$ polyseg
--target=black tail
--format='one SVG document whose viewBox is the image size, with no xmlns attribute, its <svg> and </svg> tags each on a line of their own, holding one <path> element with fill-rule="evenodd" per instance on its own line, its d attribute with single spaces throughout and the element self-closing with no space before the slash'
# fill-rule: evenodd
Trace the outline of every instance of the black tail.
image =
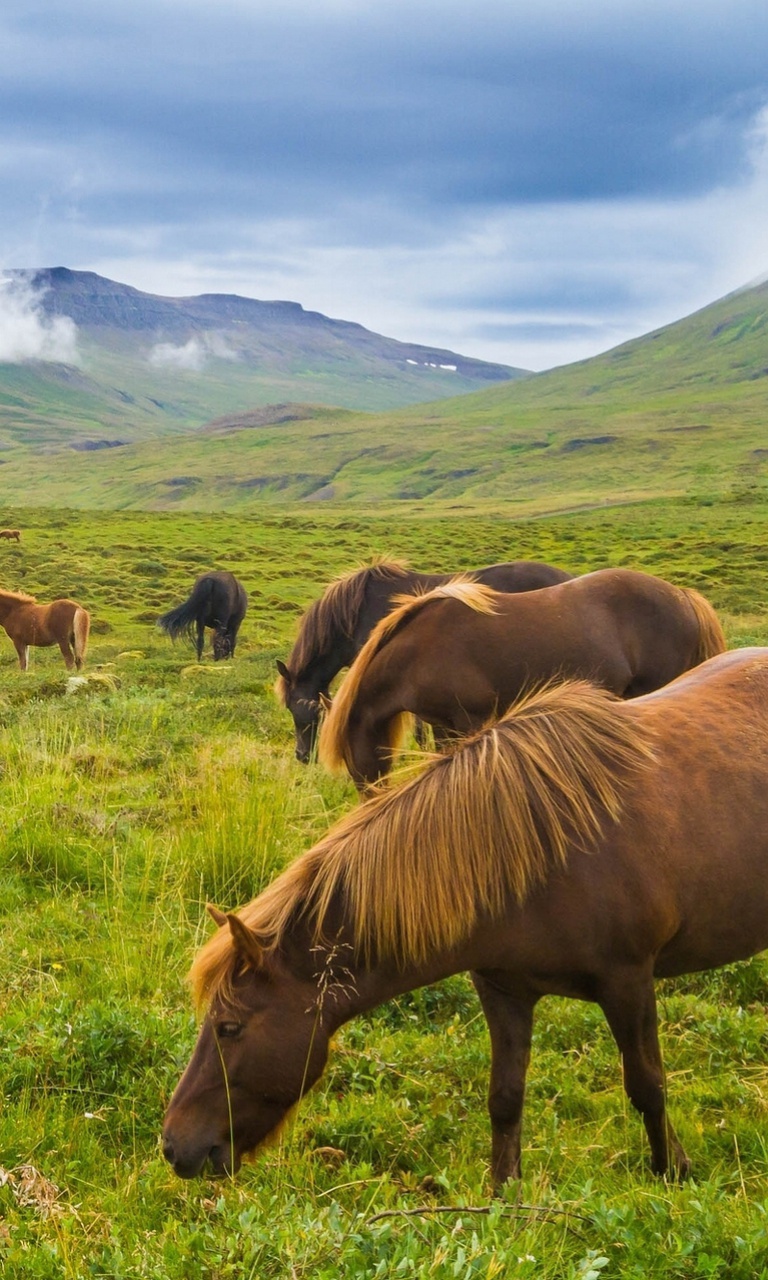
<svg viewBox="0 0 768 1280">
<path fill-rule="evenodd" d="M 185 634 L 190 641 L 194 643 L 197 620 L 205 617 L 211 589 L 210 583 L 202 581 L 196 584 L 187 600 L 158 619 L 156 625 L 174 640 Z"/>
</svg>

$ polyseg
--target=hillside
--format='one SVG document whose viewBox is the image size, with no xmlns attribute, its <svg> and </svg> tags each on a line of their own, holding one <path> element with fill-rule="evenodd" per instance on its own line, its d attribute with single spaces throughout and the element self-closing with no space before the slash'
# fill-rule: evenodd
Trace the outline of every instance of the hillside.
<svg viewBox="0 0 768 1280">
<path fill-rule="evenodd" d="M 307 311 L 295 302 L 266 302 L 235 296 L 213 294 L 187 298 L 166 298 L 142 292 L 91 273 L 59 268 L 9 273 L 13 288 L 32 294 L 44 324 L 65 316 L 76 325 L 77 364 L 50 363 L 42 360 L 0 364 L 0 442 L 45 445 L 105 438 L 129 441 L 188 430 L 220 415 L 241 412 L 274 401 L 318 402 L 362 410 L 389 409 L 522 376 L 524 371 L 465 357 L 449 351 L 394 341 L 355 324 Z"/>
<path fill-rule="evenodd" d="M 734 293 L 689 317 L 593 359 L 468 395 L 376 415 L 284 404 L 249 415 L 229 417 L 175 439 L 85 453 L 68 449 L 53 455 L 6 452 L 2 475 L 24 493 L 33 482 L 36 501 L 52 505 L 170 509 L 250 510 L 260 503 L 374 504 L 382 511 L 405 503 L 459 509 L 500 508 L 525 514 L 658 496 L 692 495 L 701 500 L 763 488 L 768 463 L 767 398 L 768 283 Z"/>
</svg>

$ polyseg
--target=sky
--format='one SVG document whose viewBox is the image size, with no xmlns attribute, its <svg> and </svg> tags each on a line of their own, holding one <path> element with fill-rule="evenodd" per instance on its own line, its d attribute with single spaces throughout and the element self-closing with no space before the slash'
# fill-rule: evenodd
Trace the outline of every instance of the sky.
<svg viewBox="0 0 768 1280">
<path fill-rule="evenodd" d="M 768 273 L 768 4 L 763 0 L 412 0 L 64 0 L 3 0 L 0 23 L 0 268 L 69 267 L 98 273 L 147 291 L 176 297 L 214 291 L 290 301 L 395 337 L 530 369 L 545 369 L 593 355 L 685 315 Z"/>
</svg>

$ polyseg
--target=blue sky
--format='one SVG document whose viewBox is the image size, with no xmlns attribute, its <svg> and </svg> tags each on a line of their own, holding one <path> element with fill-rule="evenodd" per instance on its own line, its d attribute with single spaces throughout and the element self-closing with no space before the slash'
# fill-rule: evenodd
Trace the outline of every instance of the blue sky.
<svg viewBox="0 0 768 1280">
<path fill-rule="evenodd" d="M 448 0 L 115 0 L 4 0 L 1 14 L 0 267 L 66 266 L 91 270 L 156 293 L 235 292 L 261 298 L 285 298 L 391 335 L 538 370 L 587 356 L 682 316 L 768 271 L 768 6 L 764 0 L 552 0 L 458 3 Z"/>
</svg>

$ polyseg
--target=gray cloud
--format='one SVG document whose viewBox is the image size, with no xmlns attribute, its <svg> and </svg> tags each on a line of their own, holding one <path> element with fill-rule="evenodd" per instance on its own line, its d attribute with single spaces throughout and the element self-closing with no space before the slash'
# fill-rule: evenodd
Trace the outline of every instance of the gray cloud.
<svg viewBox="0 0 768 1280">
<path fill-rule="evenodd" d="M 0 96 L 4 127 L 0 151 L 4 204 L 0 257 L 10 265 L 64 265 L 110 271 L 127 282 L 159 292 L 221 290 L 286 297 L 403 337 L 454 344 L 488 342 L 491 334 L 559 333 L 552 357 L 562 359 L 567 331 L 610 341 L 708 300 L 706 290 L 733 287 L 765 267 L 755 210 L 765 162 L 763 111 L 768 100 L 768 11 L 763 0 L 702 0 L 694 7 L 682 0 L 575 0 L 569 7 L 553 0 L 484 0 L 471 11 L 453 0 L 390 1 L 219 0 L 216 6 L 192 0 L 135 0 L 131 6 L 6 0 L 0 19 L 5 56 Z M 525 363 L 499 339 L 484 350 L 490 358 Z M 719 230 L 726 213 L 734 229 L 729 243 Z"/>
</svg>

